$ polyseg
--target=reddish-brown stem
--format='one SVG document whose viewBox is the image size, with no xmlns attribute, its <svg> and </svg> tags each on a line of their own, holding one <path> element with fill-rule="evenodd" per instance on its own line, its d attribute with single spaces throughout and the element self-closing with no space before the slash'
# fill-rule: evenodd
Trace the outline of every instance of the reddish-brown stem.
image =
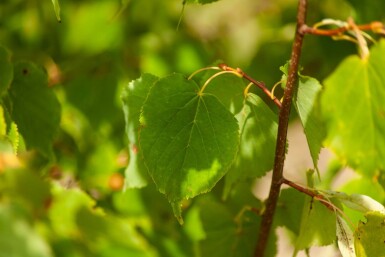
<svg viewBox="0 0 385 257">
<path fill-rule="evenodd" d="M 324 36 L 337 36 L 342 34 L 348 31 L 354 29 L 350 26 L 342 27 L 334 29 L 322 29 L 311 27 L 305 25 L 301 27 L 301 32 L 305 34 L 310 34 Z M 362 31 L 372 31 L 376 33 L 380 31 L 383 31 L 384 27 L 384 26 L 381 22 L 375 21 L 368 24 L 356 25 L 356 29 L 357 28 Z"/>
<path fill-rule="evenodd" d="M 297 23 L 295 36 L 292 48 L 290 63 L 285 91 L 284 92 L 283 100 L 279 115 L 278 130 L 276 145 L 275 158 L 269 195 L 266 204 L 265 210 L 262 216 L 258 239 L 254 255 L 256 257 L 263 257 L 266 249 L 276 207 L 279 196 L 281 186 L 283 182 L 283 170 L 286 150 L 287 132 L 292 100 L 293 95 L 295 91 L 297 83 L 299 63 L 304 35 L 302 30 L 305 25 L 307 6 L 307 0 L 299 0 L 297 15 Z"/>
<path fill-rule="evenodd" d="M 272 95 L 271 91 L 268 90 L 263 82 L 260 82 L 255 80 L 251 77 L 245 73 L 243 75 L 244 78 L 258 87 L 267 95 L 271 98 L 277 107 L 281 108 L 282 105 L 279 99 Z"/>
<path fill-rule="evenodd" d="M 258 81 L 254 79 L 239 68 L 233 69 L 235 68 L 230 67 L 223 63 L 222 63 L 218 65 L 219 68 L 225 71 L 230 71 L 238 73 L 240 77 L 241 77 L 247 80 L 255 85 L 263 91 L 269 98 L 273 100 L 273 101 L 277 107 L 281 108 L 281 103 L 279 100 L 279 99 L 272 95 L 271 91 L 267 88 L 263 82 Z"/>
<path fill-rule="evenodd" d="M 325 199 L 324 196 L 319 194 L 314 190 L 309 189 L 293 182 L 284 178 L 282 179 L 282 183 L 287 185 L 297 190 L 298 191 L 303 193 L 313 198 L 320 200 L 321 205 L 322 204 L 330 210 L 333 211 L 335 211 L 336 207 Z"/>
</svg>

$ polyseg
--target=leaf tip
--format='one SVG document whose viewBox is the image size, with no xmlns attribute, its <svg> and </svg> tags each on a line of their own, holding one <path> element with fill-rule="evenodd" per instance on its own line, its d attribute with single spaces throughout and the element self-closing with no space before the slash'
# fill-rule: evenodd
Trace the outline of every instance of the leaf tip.
<svg viewBox="0 0 385 257">
<path fill-rule="evenodd" d="M 181 207 L 182 203 L 179 201 L 175 201 L 177 202 L 172 202 L 170 203 L 172 207 L 174 215 L 178 221 L 180 225 L 183 225 L 184 222 L 182 216 L 182 211 Z"/>
</svg>

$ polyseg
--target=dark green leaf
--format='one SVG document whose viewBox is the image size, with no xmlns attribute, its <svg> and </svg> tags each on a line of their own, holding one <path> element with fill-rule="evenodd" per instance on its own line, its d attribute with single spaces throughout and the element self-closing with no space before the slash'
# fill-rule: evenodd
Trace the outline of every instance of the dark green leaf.
<svg viewBox="0 0 385 257">
<path fill-rule="evenodd" d="M 240 128 L 241 135 L 240 148 L 235 162 L 226 176 L 225 191 L 225 196 L 228 194 L 233 184 L 242 179 L 253 177 L 262 177 L 267 171 L 272 169 L 274 160 L 275 146 L 277 131 L 277 125 L 276 121 L 277 117 L 265 103 L 255 94 L 249 93 L 245 101 L 243 109 L 236 115 Z"/>
<path fill-rule="evenodd" d="M 325 90 L 322 96 L 322 105 L 323 113 L 326 119 L 328 132 L 327 143 L 344 160 L 352 167 L 360 170 L 365 174 L 372 176 L 376 170 L 385 170 L 385 141 L 380 139 L 385 138 L 385 106 L 384 102 L 385 96 L 385 74 L 383 70 L 385 66 L 385 41 L 383 40 L 373 47 L 367 60 L 363 60 L 356 56 L 352 56 L 343 61 L 333 74 L 325 80 Z"/>
<path fill-rule="evenodd" d="M 5 48 L 0 45 L 0 96 L 1 96 L 6 92 L 10 85 L 12 81 L 13 77 L 13 66 L 11 62 L 11 55 L 9 51 Z"/>
<path fill-rule="evenodd" d="M 14 70 L 14 79 L 10 89 L 10 96 L 12 103 L 12 108 L 11 115 L 17 125 L 19 130 L 26 142 L 27 147 L 31 148 L 35 147 L 48 157 L 51 153 L 52 149 L 52 141 L 59 127 L 61 107 L 53 91 L 47 86 L 47 75 L 33 64 L 28 62 L 20 62 L 15 65 Z"/>
<path fill-rule="evenodd" d="M 128 166 L 125 171 L 126 181 L 126 188 L 138 188 L 147 185 L 147 170 L 144 164 L 142 155 L 139 146 L 139 137 L 138 137 L 140 128 L 139 119 L 142 107 L 152 86 L 158 79 L 157 77 L 150 74 L 143 74 L 142 77 L 129 83 L 122 95 L 122 99 L 124 104 L 123 107 L 126 123 L 126 133 L 128 137 L 130 158 Z"/>
<path fill-rule="evenodd" d="M 180 201 L 210 191 L 219 180 L 224 176 L 235 157 L 238 145 L 238 126 L 235 118 L 218 100 L 214 95 L 199 92 L 199 88 L 194 81 L 188 80 L 181 75 L 175 74 L 159 80 L 153 86 L 144 105 L 140 119 L 141 123 L 140 144 L 147 167 L 159 191 L 165 194 L 172 205 L 176 216 L 180 218 Z"/>
</svg>

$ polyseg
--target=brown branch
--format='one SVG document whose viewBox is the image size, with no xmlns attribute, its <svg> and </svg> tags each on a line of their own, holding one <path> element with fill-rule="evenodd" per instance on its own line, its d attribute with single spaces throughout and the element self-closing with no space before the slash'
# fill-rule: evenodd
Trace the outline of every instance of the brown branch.
<svg viewBox="0 0 385 257">
<path fill-rule="evenodd" d="M 299 0 L 297 15 L 297 23 L 295 36 L 291 54 L 290 65 L 288 73 L 287 81 L 282 104 L 279 115 L 278 132 L 276 145 L 275 158 L 272 179 L 269 196 L 266 202 L 266 207 L 262 217 L 257 244 L 255 250 L 254 257 L 263 257 L 266 249 L 276 207 L 280 191 L 281 186 L 283 182 L 283 170 L 286 150 L 287 132 L 292 100 L 297 84 L 299 61 L 301 53 L 304 34 L 302 31 L 305 25 L 307 6 L 307 0 Z"/>
</svg>

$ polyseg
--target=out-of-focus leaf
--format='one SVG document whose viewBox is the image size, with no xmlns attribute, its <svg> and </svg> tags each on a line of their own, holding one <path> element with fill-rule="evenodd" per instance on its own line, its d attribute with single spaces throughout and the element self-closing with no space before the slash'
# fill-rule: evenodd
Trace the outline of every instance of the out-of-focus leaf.
<svg viewBox="0 0 385 257">
<path fill-rule="evenodd" d="M 9 88 L 13 78 L 13 65 L 11 62 L 11 55 L 9 51 L 7 49 L 0 45 L 0 96 L 2 96 L 7 90 Z"/>
<path fill-rule="evenodd" d="M 119 119 L 121 119 L 121 109 L 118 107 L 116 99 L 116 94 L 118 82 L 117 81 L 117 74 L 110 73 L 107 67 L 102 67 L 95 74 L 94 73 L 79 76 L 75 79 L 68 82 L 65 88 L 67 101 L 78 109 L 90 123 L 94 131 L 98 129 L 103 125 L 107 126 Z M 107 68 L 108 72 L 100 71 Z M 73 122 L 82 122 L 76 120 Z"/>
<path fill-rule="evenodd" d="M 59 0 L 52 0 L 52 2 L 54 9 L 55 14 L 58 21 L 59 22 L 61 22 L 60 11 L 60 7 Z"/>
<path fill-rule="evenodd" d="M 78 236 L 79 230 L 78 232 L 76 221 L 76 215 L 79 210 L 84 207 L 91 208 L 95 205 L 95 202 L 87 195 L 79 189 L 75 188 L 71 189 L 65 189 L 58 185 L 53 188 L 53 195 L 52 204 L 49 209 L 49 218 L 52 224 L 53 230 L 59 235 L 63 237 L 69 237 Z"/>
<path fill-rule="evenodd" d="M 49 157 L 52 153 L 52 142 L 59 127 L 61 108 L 57 98 L 52 89 L 48 88 L 47 75 L 33 64 L 28 62 L 20 62 L 15 65 L 14 70 L 14 79 L 10 89 L 10 96 L 12 103 L 11 115 L 17 125 L 18 129 L 25 140 L 28 148 L 37 148 L 44 154 Z"/>
<path fill-rule="evenodd" d="M 10 206 L 0 205 L 0 250 L 0 257 L 50 257 L 54 256 L 49 246 L 42 236 L 37 233 L 36 228 L 27 222 L 26 217 L 23 217 L 17 209 Z"/>
<path fill-rule="evenodd" d="M 5 172 L 6 184 L 8 189 L 7 193 L 15 199 L 19 199 L 23 201 L 25 205 L 34 211 L 39 212 L 46 208 L 46 204 L 50 201 L 51 196 L 49 183 L 41 178 L 36 174 L 31 171 L 24 169 L 16 169 Z"/>
</svg>

